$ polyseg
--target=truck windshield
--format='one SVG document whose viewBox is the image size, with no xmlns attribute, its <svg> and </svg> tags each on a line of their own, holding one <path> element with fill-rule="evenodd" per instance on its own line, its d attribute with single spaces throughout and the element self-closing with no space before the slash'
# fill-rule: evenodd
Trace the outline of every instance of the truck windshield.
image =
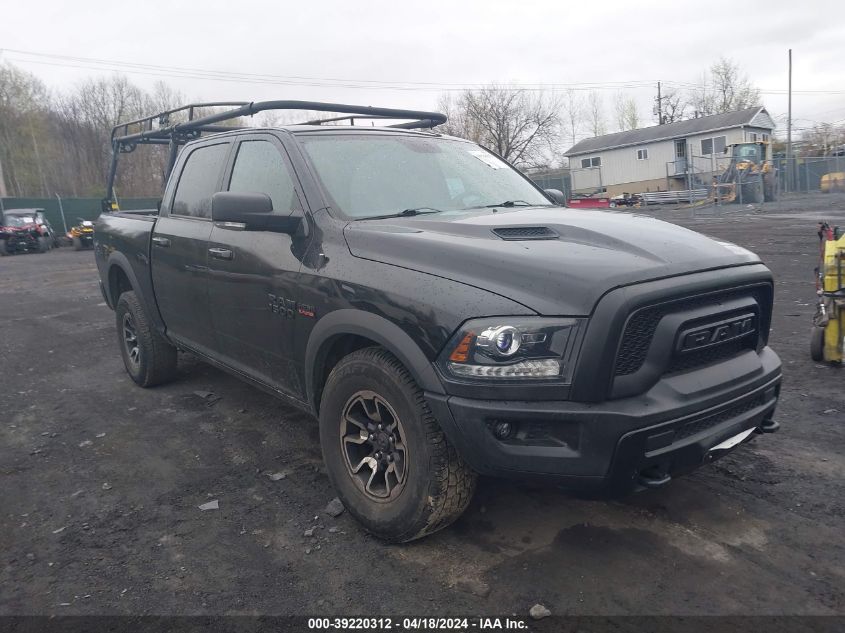
<svg viewBox="0 0 845 633">
<path fill-rule="evenodd" d="M 552 206 L 548 199 L 508 164 L 475 144 L 458 140 L 400 135 L 351 134 L 335 135 L 320 134 L 298 137 L 325 191 L 332 200 L 332 206 L 351 219 L 360 219 L 401 214 L 412 215 L 415 209 L 427 212 L 454 211 L 498 205 L 509 206 L 521 205 Z"/>
<path fill-rule="evenodd" d="M 10 215 L 6 215 L 5 225 L 12 227 L 23 227 L 30 224 L 34 224 L 34 219 L 32 216 Z"/>
</svg>

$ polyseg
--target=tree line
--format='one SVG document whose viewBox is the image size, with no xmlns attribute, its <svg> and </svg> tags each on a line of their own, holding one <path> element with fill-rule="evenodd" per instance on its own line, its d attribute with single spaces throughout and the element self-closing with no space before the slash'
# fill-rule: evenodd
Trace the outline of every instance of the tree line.
<svg viewBox="0 0 845 633">
<path fill-rule="evenodd" d="M 102 197 L 111 155 L 110 134 L 114 125 L 185 105 L 185 96 L 163 81 L 144 91 L 123 76 L 87 79 L 66 92 L 51 92 L 38 77 L 6 63 L 0 66 L 0 196 L 45 197 L 56 195 L 79 197 Z M 438 105 L 450 118 L 440 131 L 476 141 L 523 169 L 559 166 L 562 153 L 581 138 L 634 129 L 658 122 L 640 113 L 637 102 L 628 92 L 618 91 L 607 104 L 601 91 L 553 90 L 527 90 L 513 86 L 492 84 L 486 87 L 445 94 Z M 661 99 L 662 123 L 669 123 L 694 116 L 702 116 L 759 105 L 761 95 L 735 62 L 721 58 L 689 90 L 666 90 Z M 166 174 L 167 146 L 138 146 L 131 160 L 122 161 L 115 187 L 118 197 L 159 196 Z M 257 123 L 267 125 L 290 123 L 303 117 L 271 112 L 259 118 Z M 826 137 L 834 138 L 836 130 L 827 130 Z"/>
</svg>

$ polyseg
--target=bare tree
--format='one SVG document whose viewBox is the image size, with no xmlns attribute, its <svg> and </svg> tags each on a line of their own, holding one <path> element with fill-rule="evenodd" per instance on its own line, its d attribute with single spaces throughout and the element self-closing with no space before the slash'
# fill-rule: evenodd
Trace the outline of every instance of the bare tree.
<svg viewBox="0 0 845 633">
<path fill-rule="evenodd" d="M 761 101 L 761 96 L 758 88 L 753 85 L 737 63 L 727 58 L 722 57 L 710 67 L 709 72 L 703 73 L 699 86 L 691 91 L 689 97 L 689 103 L 696 116 L 703 116 L 739 110 L 759 105 Z"/>
<path fill-rule="evenodd" d="M 585 110 L 584 104 L 582 99 L 574 89 L 570 88 L 565 91 L 562 96 L 561 103 L 562 107 L 563 121 L 568 139 L 571 145 L 575 144 L 579 129 L 584 118 Z"/>
<path fill-rule="evenodd" d="M 804 147 L 801 155 L 808 156 L 828 156 L 845 145 L 845 125 L 839 125 L 824 122 L 815 124 L 812 128 L 805 130 L 801 135 L 801 140 Z"/>
<path fill-rule="evenodd" d="M 49 188 L 45 166 L 46 158 L 43 151 L 46 143 L 44 137 L 44 121 L 49 109 L 48 97 L 46 87 L 34 75 L 19 70 L 9 65 L 0 65 L 0 162 L 3 166 L 3 182 L 0 189 L 18 196 L 36 193 L 47 196 Z"/>
<path fill-rule="evenodd" d="M 449 118 L 446 124 L 438 128 L 445 133 L 470 139 L 486 147 L 517 166 L 528 168 L 546 165 L 560 143 L 561 111 L 561 101 L 550 93 L 542 92 L 531 92 L 493 84 L 481 89 L 464 91 L 456 96 L 446 95 L 440 98 L 439 107 Z"/>
<path fill-rule="evenodd" d="M 683 92 L 676 90 L 667 90 L 662 97 L 662 115 L 663 119 L 662 123 L 666 124 L 680 121 L 686 118 L 686 111 L 688 107 L 687 97 Z"/>
<path fill-rule="evenodd" d="M 639 128 L 640 120 L 637 104 L 633 97 L 628 96 L 623 92 L 617 92 L 614 99 L 614 110 L 616 123 L 618 131 L 625 131 Z"/>
<path fill-rule="evenodd" d="M 603 135 L 607 133 L 607 129 L 605 121 L 603 97 L 596 91 L 590 91 L 587 98 L 586 114 L 590 132 L 594 137 Z"/>
</svg>

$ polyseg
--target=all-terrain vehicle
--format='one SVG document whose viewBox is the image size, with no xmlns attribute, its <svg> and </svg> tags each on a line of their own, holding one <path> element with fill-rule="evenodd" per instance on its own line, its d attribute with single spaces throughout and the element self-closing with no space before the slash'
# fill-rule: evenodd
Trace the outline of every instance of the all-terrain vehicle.
<svg viewBox="0 0 845 633">
<path fill-rule="evenodd" d="M 832 227 L 826 222 L 820 222 L 818 226 L 819 248 L 819 263 L 815 269 L 817 302 L 816 311 L 813 318 L 810 345 L 811 356 L 814 361 L 842 365 L 845 348 L 843 344 L 843 332 L 845 332 L 845 273 L 842 262 L 845 257 L 845 235 L 839 226 Z"/>
<path fill-rule="evenodd" d="M 94 222 L 78 218 L 79 224 L 73 226 L 67 234 L 71 241 L 73 248 L 78 251 L 89 248 L 93 248 L 94 238 Z"/>
<path fill-rule="evenodd" d="M 33 252 L 46 253 L 53 245 L 53 239 L 50 234 L 50 230 L 46 223 L 39 223 L 37 215 L 40 210 L 34 209 L 12 209 L 3 211 L 0 220 L 0 256 L 18 253 Z"/>
</svg>

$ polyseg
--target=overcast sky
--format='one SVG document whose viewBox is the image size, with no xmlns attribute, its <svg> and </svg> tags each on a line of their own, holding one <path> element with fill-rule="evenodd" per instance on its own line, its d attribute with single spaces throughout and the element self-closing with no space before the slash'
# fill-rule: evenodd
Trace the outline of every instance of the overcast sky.
<svg viewBox="0 0 845 633">
<path fill-rule="evenodd" d="M 599 84 L 610 124 L 613 94 L 622 86 L 638 99 L 642 121 L 652 125 L 652 103 L 658 78 L 668 86 L 694 82 L 722 54 L 740 63 L 763 94 L 764 103 L 785 131 L 787 104 L 787 49 L 793 48 L 794 127 L 806 127 L 816 121 L 845 121 L 845 4 L 844 0 L 661 2 L 643 0 L 578 2 L 514 1 L 343 2 L 336 0 L 241 2 L 206 0 L 201 2 L 98 0 L 57 1 L 4 1 L 0 23 L 0 58 L 39 75 L 51 88 L 64 89 L 88 76 L 121 71 L 144 88 L 163 78 L 191 99 L 220 100 L 306 99 L 434 109 L 441 91 L 491 82 L 526 84 Z M 207 79 L 209 71 L 228 73 Z M 69 57 L 103 60 L 101 64 Z"/>
</svg>

